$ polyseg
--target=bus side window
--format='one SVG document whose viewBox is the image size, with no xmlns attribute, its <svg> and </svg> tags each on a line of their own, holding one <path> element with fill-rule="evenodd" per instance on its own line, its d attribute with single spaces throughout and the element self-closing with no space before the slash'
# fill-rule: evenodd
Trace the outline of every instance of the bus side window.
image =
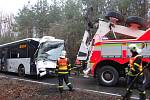
<svg viewBox="0 0 150 100">
<path fill-rule="evenodd" d="M 19 54 L 18 52 L 19 55 L 19 58 L 27 58 L 28 56 L 28 52 L 27 48 L 20 48 L 22 49 L 18 49 Z"/>
<path fill-rule="evenodd" d="M 13 53 L 11 54 L 11 58 L 17 58 L 17 54 Z"/>
<path fill-rule="evenodd" d="M 12 49 L 11 52 L 11 58 L 17 58 L 18 54 L 17 49 Z"/>
</svg>

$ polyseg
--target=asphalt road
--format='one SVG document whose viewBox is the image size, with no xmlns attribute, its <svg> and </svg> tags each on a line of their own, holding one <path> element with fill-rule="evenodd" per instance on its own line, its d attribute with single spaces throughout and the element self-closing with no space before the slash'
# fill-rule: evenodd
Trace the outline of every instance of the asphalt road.
<svg viewBox="0 0 150 100">
<path fill-rule="evenodd" d="M 71 76 L 73 77 L 69 77 L 71 83 L 73 84 L 74 88 L 83 89 L 94 91 L 98 92 L 102 92 L 112 94 L 121 95 L 125 94 L 126 85 L 125 85 L 123 80 L 120 80 L 118 84 L 119 85 L 117 85 L 114 87 L 110 87 L 102 86 L 97 84 L 96 80 L 91 77 L 89 78 L 85 78 L 81 76 Z M 39 81 L 40 82 L 54 84 L 58 84 L 58 82 L 57 77 L 44 77 L 40 79 L 36 80 L 31 78 L 28 76 L 22 79 L 28 80 L 37 81 Z M 2 75 L 6 76 L 10 78 L 21 78 L 19 77 L 15 74 L 10 74 L 10 73 L 8 74 L 0 73 L 0 75 Z M 135 90 L 133 91 L 133 95 L 131 96 L 136 97 L 138 98 L 138 92 L 139 91 Z M 147 98 L 150 98 L 150 88 L 146 89 L 147 94 Z"/>
<path fill-rule="evenodd" d="M 97 81 L 93 78 L 92 77 L 88 78 L 80 77 L 75 76 L 74 78 L 74 76 L 69 78 L 71 83 L 72 83 L 75 88 L 85 89 L 90 90 L 102 92 L 115 94 L 120 95 L 121 95 L 125 94 L 126 90 L 125 92 L 126 88 L 125 81 L 122 79 L 121 78 L 119 82 L 116 86 L 112 87 L 109 87 L 98 85 Z M 57 84 L 58 82 L 57 78 L 53 77 L 54 78 L 48 77 L 50 78 L 41 79 L 40 81 L 48 83 Z M 138 91 L 135 89 L 133 92 L 133 97 L 138 97 Z M 150 99 L 150 88 L 148 88 L 147 90 L 146 88 L 147 95 Z"/>
</svg>

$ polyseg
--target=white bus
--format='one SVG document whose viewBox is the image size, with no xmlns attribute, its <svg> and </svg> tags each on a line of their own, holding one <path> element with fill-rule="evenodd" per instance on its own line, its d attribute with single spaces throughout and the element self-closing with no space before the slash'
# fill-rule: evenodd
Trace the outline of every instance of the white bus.
<svg viewBox="0 0 150 100">
<path fill-rule="evenodd" d="M 46 36 L 42 38 L 29 38 L 13 42 L 0 45 L 0 71 L 7 72 L 11 72 L 18 73 L 19 76 L 32 75 L 43 76 L 50 73 L 55 73 L 56 63 L 56 61 L 61 54 L 62 51 L 64 47 L 64 40 L 56 39 L 54 37 Z"/>
</svg>

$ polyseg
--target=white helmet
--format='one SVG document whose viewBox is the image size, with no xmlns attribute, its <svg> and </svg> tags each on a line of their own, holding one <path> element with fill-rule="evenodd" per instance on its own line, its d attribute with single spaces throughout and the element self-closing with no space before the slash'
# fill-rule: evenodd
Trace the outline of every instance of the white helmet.
<svg viewBox="0 0 150 100">
<path fill-rule="evenodd" d="M 62 56 L 66 56 L 66 51 L 64 49 L 62 52 Z"/>
<path fill-rule="evenodd" d="M 63 50 L 61 56 L 59 57 L 64 58 L 66 57 L 66 52 L 67 51 Z"/>
<path fill-rule="evenodd" d="M 131 44 L 127 47 L 130 47 L 128 48 L 134 52 L 141 53 L 142 51 L 142 50 L 138 48 L 136 44 Z"/>
</svg>

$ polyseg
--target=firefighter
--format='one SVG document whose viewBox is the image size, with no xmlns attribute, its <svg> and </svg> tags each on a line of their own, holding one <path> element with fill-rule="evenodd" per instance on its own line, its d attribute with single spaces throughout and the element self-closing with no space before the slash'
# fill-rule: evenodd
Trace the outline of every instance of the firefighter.
<svg viewBox="0 0 150 100">
<path fill-rule="evenodd" d="M 68 58 L 66 56 L 66 51 L 62 51 L 62 53 L 60 57 L 58 58 L 57 63 L 56 72 L 57 70 L 58 76 L 59 86 L 58 87 L 61 94 L 63 91 L 63 82 L 64 80 L 66 84 L 69 88 L 69 91 L 73 91 L 73 87 L 71 83 L 69 82 L 69 78 L 68 77 L 71 70 Z"/>
<path fill-rule="evenodd" d="M 128 87 L 127 88 L 128 93 L 126 98 L 128 99 L 126 100 L 131 100 L 129 99 L 132 93 L 132 91 L 133 87 L 132 86 L 129 90 L 130 83 L 131 84 L 138 73 L 142 71 L 143 67 L 142 66 L 142 62 L 141 55 L 138 54 L 140 54 L 142 50 L 138 48 L 136 44 L 130 44 L 129 47 L 130 51 L 132 54 L 132 55 L 129 62 L 129 70 L 127 74 L 128 75 L 127 82 Z M 144 75 L 143 71 L 139 76 L 135 82 L 137 86 L 137 88 L 139 92 L 139 94 L 140 100 L 146 100 L 146 96 L 145 87 L 143 83 L 144 77 L 143 73 Z"/>
</svg>

